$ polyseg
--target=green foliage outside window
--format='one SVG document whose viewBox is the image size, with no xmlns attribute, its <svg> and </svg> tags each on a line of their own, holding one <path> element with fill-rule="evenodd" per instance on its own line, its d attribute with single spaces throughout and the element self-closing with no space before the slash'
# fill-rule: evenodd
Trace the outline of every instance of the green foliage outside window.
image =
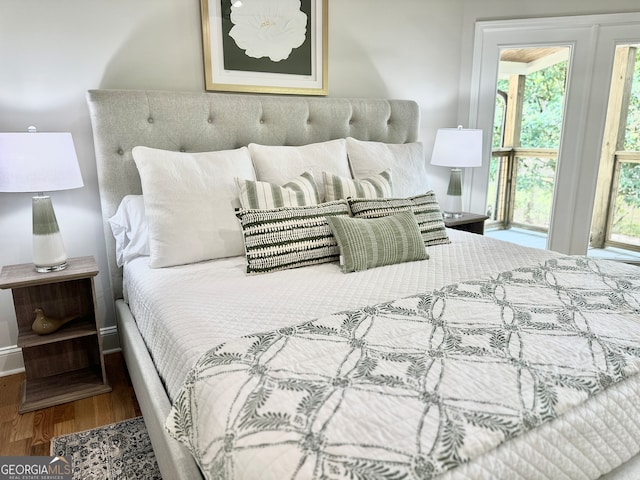
<svg viewBox="0 0 640 480">
<path fill-rule="evenodd" d="M 562 62 L 527 75 L 525 85 L 523 111 L 523 119 L 521 129 L 521 146 L 535 148 L 558 148 L 562 126 L 566 75 L 567 71 L 567 62 Z"/>
<path fill-rule="evenodd" d="M 614 205 L 613 222 L 611 233 L 612 240 L 640 245 L 640 164 L 635 163 L 626 162 L 621 164 L 618 188 L 617 194 Z"/>
<path fill-rule="evenodd" d="M 543 148 L 558 149 L 562 127 L 567 62 L 562 62 L 527 75 L 525 84 L 523 110 L 520 138 L 520 146 L 527 148 Z M 548 229 L 553 198 L 553 191 L 555 180 L 556 159 L 536 158 L 519 158 L 514 211 L 514 222 Z"/>
<path fill-rule="evenodd" d="M 625 134 L 624 150 L 631 151 L 640 151 L 640 48 L 638 48 L 635 65 L 634 76 L 630 99 L 629 109 Z"/>
</svg>

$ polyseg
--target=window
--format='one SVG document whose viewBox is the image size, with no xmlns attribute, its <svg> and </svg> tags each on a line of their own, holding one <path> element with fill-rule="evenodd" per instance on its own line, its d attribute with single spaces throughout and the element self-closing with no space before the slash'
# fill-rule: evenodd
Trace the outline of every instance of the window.
<svg viewBox="0 0 640 480">
<path fill-rule="evenodd" d="M 473 170 L 465 185 L 470 212 L 481 213 L 490 205 L 497 222 L 504 211 L 499 200 L 511 200 L 508 196 L 493 195 L 488 187 L 490 174 L 499 187 L 501 182 L 515 183 L 513 172 L 504 167 L 504 158 L 509 155 L 496 149 L 490 152 L 491 142 L 494 132 L 494 114 L 496 110 L 496 85 L 502 49 L 539 48 L 566 46 L 570 52 L 567 70 L 561 140 L 557 147 L 551 216 L 542 246 L 565 254 L 586 254 L 591 240 L 599 236 L 612 240 L 622 234 L 614 228 L 596 227 L 592 219 L 607 218 L 618 224 L 624 213 L 617 217 L 609 215 L 609 211 L 615 211 L 616 199 L 619 206 L 633 196 L 633 192 L 620 189 L 621 196 L 610 189 L 616 174 L 623 184 L 634 184 L 637 170 L 635 157 L 621 144 L 613 143 L 619 167 L 604 168 L 600 159 L 603 148 L 603 128 L 607 114 L 607 102 L 615 52 L 622 39 L 628 43 L 639 43 L 640 12 L 619 14 L 591 15 L 487 21 L 476 22 L 469 96 L 469 127 L 482 129 L 484 133 L 485 160 L 482 166 Z M 547 161 L 550 148 L 545 153 L 516 151 L 526 147 L 518 143 L 507 145 L 522 157 Z M 608 189 L 596 189 L 596 184 L 607 184 L 599 180 L 603 171 L 610 171 Z M 594 205 L 607 205 L 605 215 L 595 211 Z M 490 163 L 491 155 L 500 158 L 500 165 Z M 627 212 L 624 218 L 633 218 L 630 223 L 639 223 Z M 625 123 L 637 123 L 637 118 L 632 121 L 625 117 Z M 509 132 L 505 130 L 503 137 L 505 143 Z M 534 202 L 545 194 L 540 192 Z M 540 168 L 538 172 L 547 172 L 546 168 Z"/>
<path fill-rule="evenodd" d="M 640 251 L 640 47 L 631 44 L 617 46 L 615 56 L 609 98 L 594 210 L 590 245 L 594 248 L 619 247 Z"/>
<path fill-rule="evenodd" d="M 486 210 L 491 219 L 490 227 L 501 229 L 516 227 L 547 233 L 552 209 L 558 151 L 562 129 L 566 78 L 569 53 L 569 47 L 555 47 L 535 48 L 501 49 L 497 87 L 492 144 L 492 157 L 489 174 L 489 185 Z"/>
</svg>

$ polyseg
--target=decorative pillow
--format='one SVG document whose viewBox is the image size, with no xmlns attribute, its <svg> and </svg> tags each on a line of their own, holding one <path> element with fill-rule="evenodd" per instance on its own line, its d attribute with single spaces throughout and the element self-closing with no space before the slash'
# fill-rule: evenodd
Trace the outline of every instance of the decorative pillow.
<svg viewBox="0 0 640 480">
<path fill-rule="evenodd" d="M 242 234 L 233 210 L 240 206 L 235 178 L 255 178 L 249 153 L 246 147 L 234 150 L 197 153 L 184 153 L 137 146 L 133 150 L 133 157 L 140 174 L 147 218 L 149 225 L 150 266 L 154 268 L 169 266 L 243 254 Z"/>
<path fill-rule="evenodd" d="M 348 216 L 349 212 L 347 202 L 342 200 L 313 206 L 288 207 L 266 210 L 255 209 L 239 210 L 236 214 L 240 221 L 244 237 L 247 263 L 247 273 L 261 273 L 337 261 L 339 257 L 339 248 L 327 221 L 330 216 Z"/>
<path fill-rule="evenodd" d="M 348 199 L 349 206 L 353 216 L 359 218 L 380 218 L 410 208 L 414 213 L 426 246 L 450 243 L 445 226 L 442 212 L 433 191 L 429 191 L 425 194 L 409 198 L 377 199 L 368 199 L 352 198 Z"/>
<path fill-rule="evenodd" d="M 325 201 L 324 190 L 322 183 L 322 172 L 326 171 L 346 177 L 352 177 L 347 157 L 345 139 L 338 139 L 329 141 L 299 146 L 269 146 L 252 143 L 248 146 L 256 172 L 256 179 L 262 181 L 281 185 L 309 170 L 314 175 L 318 188 L 320 201 Z"/>
<path fill-rule="evenodd" d="M 418 142 L 402 144 L 392 144 L 368 141 L 362 141 L 349 137 L 346 141 L 348 157 L 353 177 L 357 179 L 366 177 L 389 168 L 393 173 L 393 190 L 396 197 L 403 198 L 418 195 L 429 190 L 429 180 L 427 174 L 426 163 L 422 143 Z"/>
<path fill-rule="evenodd" d="M 411 261 L 429 259 L 415 215 L 410 209 L 387 216 L 373 219 L 342 217 L 328 217 L 327 220 L 340 248 L 340 256 L 343 272 L 349 272 L 360 271 L 379 266 Z"/>
<path fill-rule="evenodd" d="M 314 205 L 318 204 L 318 189 L 314 178 L 311 172 L 305 172 L 299 177 L 281 186 L 270 183 L 250 180 L 235 179 L 239 189 L 239 198 L 241 206 L 246 209 L 251 208 L 260 209 Z"/>
<path fill-rule="evenodd" d="M 351 178 L 347 178 L 332 174 L 328 172 L 323 172 L 323 180 L 325 191 L 325 197 L 327 201 L 331 201 L 350 197 L 369 198 L 380 198 L 392 196 L 392 187 L 391 174 L 390 170 L 386 170 L 377 175 L 365 179 L 357 180 Z"/>
<path fill-rule="evenodd" d="M 108 220 L 115 240 L 117 265 L 121 267 L 129 261 L 140 256 L 149 256 L 148 231 L 148 225 L 145 214 L 143 195 L 126 195 L 122 200 L 115 214 Z"/>
</svg>

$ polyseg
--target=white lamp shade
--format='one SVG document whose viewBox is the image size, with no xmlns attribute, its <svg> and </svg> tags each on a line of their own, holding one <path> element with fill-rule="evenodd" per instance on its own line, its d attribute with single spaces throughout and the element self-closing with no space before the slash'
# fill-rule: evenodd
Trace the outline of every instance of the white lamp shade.
<svg viewBox="0 0 640 480">
<path fill-rule="evenodd" d="M 79 188 L 84 186 L 73 141 L 70 133 L 36 133 L 35 128 L 31 127 L 29 133 L 0 133 L 0 192 L 39 192 L 32 200 L 33 222 L 33 256 L 36 272 L 49 272 L 63 270 L 67 265 L 67 257 L 50 197 L 42 192 Z"/>
<path fill-rule="evenodd" d="M 48 132 L 44 133 L 19 133 L 0 133 L 0 192 L 44 192 L 79 188 L 83 186 L 83 182 L 71 133 Z"/>
<path fill-rule="evenodd" d="M 432 165 L 460 168 L 465 167 L 478 167 L 482 165 L 482 130 L 478 129 L 465 129 L 459 127 L 457 128 L 442 128 L 437 131 L 434 147 L 431 160 Z"/>
</svg>

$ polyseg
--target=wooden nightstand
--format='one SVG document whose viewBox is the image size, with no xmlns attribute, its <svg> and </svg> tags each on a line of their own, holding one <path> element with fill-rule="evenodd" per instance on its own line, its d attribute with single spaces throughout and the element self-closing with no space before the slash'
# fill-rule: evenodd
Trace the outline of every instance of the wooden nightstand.
<svg viewBox="0 0 640 480">
<path fill-rule="evenodd" d="M 98 274 L 98 268 L 92 256 L 68 259 L 68 267 L 63 271 L 48 273 L 37 273 L 32 264 L 25 264 L 4 266 L 0 274 L 0 289 L 11 289 L 18 326 L 18 346 L 22 348 L 26 377 L 23 385 L 19 413 L 35 410 L 111 391 L 106 375 L 95 303 L 94 277 Z M 30 330 L 35 317 L 35 308 L 42 308 L 48 316 L 58 318 L 79 315 L 77 319 L 68 323 L 55 332 L 45 335 L 37 335 Z"/>
<path fill-rule="evenodd" d="M 461 216 L 456 218 L 450 217 L 445 217 L 444 222 L 446 227 L 483 235 L 484 233 L 484 222 L 490 217 L 488 216 L 464 212 Z"/>
</svg>

